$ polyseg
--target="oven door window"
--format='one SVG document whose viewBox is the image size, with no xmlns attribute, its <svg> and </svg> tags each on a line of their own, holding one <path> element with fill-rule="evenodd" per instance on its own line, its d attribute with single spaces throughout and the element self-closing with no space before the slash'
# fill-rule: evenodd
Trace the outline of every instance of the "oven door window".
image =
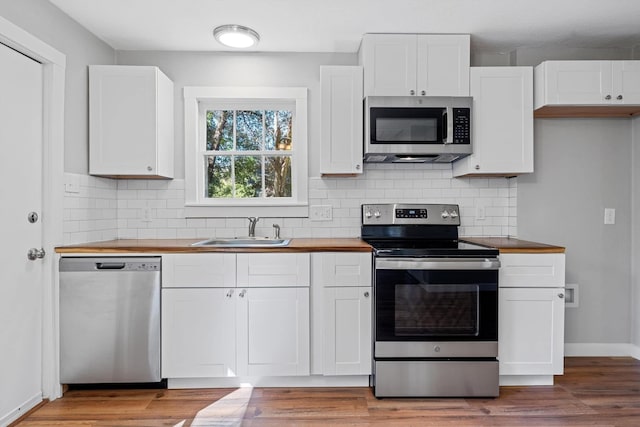
<svg viewBox="0 0 640 427">
<path fill-rule="evenodd" d="M 443 132 L 446 133 L 446 126 L 443 126 L 443 109 L 437 108 L 371 108 L 370 115 L 372 143 L 386 144 L 427 143 L 441 143 L 443 140 Z"/>
<path fill-rule="evenodd" d="M 398 337 L 453 336 L 477 336 L 479 332 L 479 303 L 480 287 L 476 285 L 430 285 L 408 284 L 395 284 L 394 335 Z"/>
<path fill-rule="evenodd" d="M 375 333 L 377 341 L 420 341 L 429 340 L 452 341 L 488 341 L 497 339 L 498 271 L 493 270 L 375 270 Z"/>
</svg>

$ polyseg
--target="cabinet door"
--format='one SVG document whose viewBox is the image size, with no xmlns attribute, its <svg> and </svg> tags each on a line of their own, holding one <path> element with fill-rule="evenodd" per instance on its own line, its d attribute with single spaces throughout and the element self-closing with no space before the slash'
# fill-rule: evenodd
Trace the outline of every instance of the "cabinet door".
<svg viewBox="0 0 640 427">
<path fill-rule="evenodd" d="M 286 376 L 309 375 L 309 288 L 251 288 L 249 289 L 239 289 L 237 318 L 238 338 L 237 351 L 238 359 L 238 374 L 242 376 Z"/>
<path fill-rule="evenodd" d="M 563 373 L 564 339 L 564 288 L 499 288 L 499 362 L 501 375 L 554 375 Z"/>
<path fill-rule="evenodd" d="M 199 287 L 235 287 L 236 275 L 236 254 L 222 254 L 206 253 L 194 254 L 167 254 L 162 256 L 163 267 L 162 276 L 162 284 L 163 288 L 169 288 L 186 287 L 190 288 Z"/>
<path fill-rule="evenodd" d="M 395 96 L 414 95 L 416 90 L 416 46 L 417 36 L 412 34 L 403 35 L 399 34 L 366 34 L 363 38 L 361 56 L 361 63 L 364 67 L 364 96 Z"/>
<path fill-rule="evenodd" d="M 585 105 L 601 105 L 611 102 L 606 96 L 612 97 L 612 76 L 611 61 L 547 61 L 544 70 L 546 81 L 545 94 L 546 104 Z"/>
<path fill-rule="evenodd" d="M 628 104 L 640 105 L 640 61 L 612 61 L 613 88 L 612 93 L 612 103 L 617 104 Z"/>
<path fill-rule="evenodd" d="M 362 174 L 363 146 L 362 142 L 363 134 L 363 74 L 362 67 L 354 66 L 322 66 L 320 70 L 321 92 L 321 159 L 320 174 Z"/>
<path fill-rule="evenodd" d="M 90 116 L 90 174 L 112 176 L 159 176 L 171 178 L 173 174 L 173 85 L 156 67 L 146 66 L 90 66 Z"/>
<path fill-rule="evenodd" d="M 473 154 L 452 164 L 454 176 L 474 174 L 489 174 L 514 175 L 533 172 L 533 69 L 529 67 L 473 67 L 471 71 L 471 94 L 473 102 L 472 133 Z"/>
<path fill-rule="evenodd" d="M 371 253 L 313 253 L 312 256 L 314 283 L 327 287 L 344 286 L 354 287 L 355 286 L 361 286 L 370 287 L 372 284 L 372 257 Z"/>
<path fill-rule="evenodd" d="M 470 45 L 470 35 L 417 35 L 417 95 L 438 96 L 469 96 Z"/>
<path fill-rule="evenodd" d="M 371 375 L 371 287 L 333 287 L 324 289 L 324 338 L 323 342 L 324 352 L 323 362 L 324 364 L 323 375 Z"/>
<path fill-rule="evenodd" d="M 252 254 L 244 253 L 242 254 L 237 254 L 237 287 L 292 287 L 309 286 L 310 282 L 310 253 L 266 253 Z"/>
<path fill-rule="evenodd" d="M 162 294 L 162 377 L 169 378 L 210 377 L 227 377 L 236 375 L 236 341 L 234 289 L 163 289 Z"/>
</svg>

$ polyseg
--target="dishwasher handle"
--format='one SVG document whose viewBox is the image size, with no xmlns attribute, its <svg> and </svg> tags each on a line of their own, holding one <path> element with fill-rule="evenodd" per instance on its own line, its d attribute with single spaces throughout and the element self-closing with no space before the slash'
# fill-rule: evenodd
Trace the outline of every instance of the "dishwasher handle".
<svg viewBox="0 0 640 427">
<path fill-rule="evenodd" d="M 100 270 L 121 270 L 125 268 L 126 264 L 123 262 L 96 262 L 95 264 L 97 269 Z"/>
</svg>

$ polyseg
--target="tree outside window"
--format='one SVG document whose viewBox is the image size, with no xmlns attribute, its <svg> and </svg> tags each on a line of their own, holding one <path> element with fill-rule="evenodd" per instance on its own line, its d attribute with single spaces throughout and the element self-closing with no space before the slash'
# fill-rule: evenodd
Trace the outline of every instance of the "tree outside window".
<svg viewBox="0 0 640 427">
<path fill-rule="evenodd" d="M 237 110 L 222 109 L 206 111 L 206 149 L 205 153 L 206 175 L 205 198 L 267 198 L 292 196 L 291 176 L 293 113 L 287 110 Z"/>
</svg>

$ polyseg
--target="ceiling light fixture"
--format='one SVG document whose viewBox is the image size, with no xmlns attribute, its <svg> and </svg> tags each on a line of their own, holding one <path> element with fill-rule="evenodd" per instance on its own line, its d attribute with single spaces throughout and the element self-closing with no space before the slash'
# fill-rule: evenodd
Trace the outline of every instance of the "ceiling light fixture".
<svg viewBox="0 0 640 427">
<path fill-rule="evenodd" d="M 251 28 L 239 25 L 230 24 L 216 27 L 213 32 L 215 39 L 222 44 L 228 47 L 237 48 L 248 48 L 257 44 L 260 39 L 259 34 Z"/>
</svg>

